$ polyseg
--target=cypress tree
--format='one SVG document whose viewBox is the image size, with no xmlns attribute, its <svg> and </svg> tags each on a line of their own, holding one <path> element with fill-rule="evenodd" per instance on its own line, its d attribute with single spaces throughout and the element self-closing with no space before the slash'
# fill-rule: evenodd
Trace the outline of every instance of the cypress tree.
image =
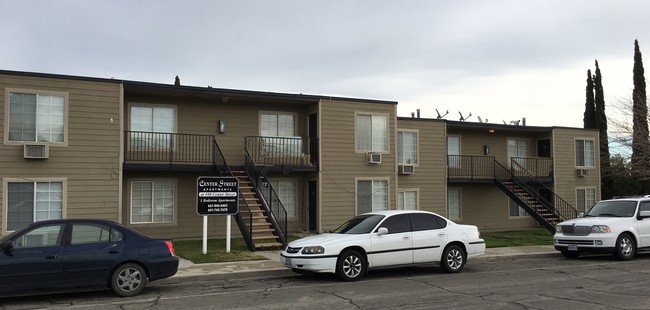
<svg viewBox="0 0 650 310">
<path fill-rule="evenodd" d="M 611 177 L 609 144 L 607 129 L 608 129 L 607 118 L 605 112 L 605 107 L 604 94 L 602 82 L 602 77 L 597 60 L 596 59 L 595 64 L 596 69 L 593 81 L 594 91 L 595 115 L 595 128 L 599 129 L 600 145 L 600 159 L 601 179 L 602 183 L 601 190 L 601 196 L 604 198 L 611 198 L 614 193 L 611 192 Z"/>
<path fill-rule="evenodd" d="M 585 109 L 583 121 L 584 125 L 584 128 L 595 128 L 595 110 L 594 93 L 594 89 L 592 75 L 590 69 L 588 69 L 587 74 L 586 98 Z"/>
<path fill-rule="evenodd" d="M 635 39 L 634 65 L 633 70 L 633 79 L 634 87 L 632 95 L 633 105 L 633 125 L 632 148 L 632 154 L 631 158 L 632 170 L 637 174 L 641 173 L 643 177 L 647 176 L 648 140 L 649 133 L 648 130 L 648 115 L 647 106 L 646 87 L 642 57 L 638 43 Z"/>
</svg>

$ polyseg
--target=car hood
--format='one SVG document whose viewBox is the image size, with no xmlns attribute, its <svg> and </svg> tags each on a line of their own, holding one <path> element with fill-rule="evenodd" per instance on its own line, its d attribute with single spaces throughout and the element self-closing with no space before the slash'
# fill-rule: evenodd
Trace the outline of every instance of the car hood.
<svg viewBox="0 0 650 310">
<path fill-rule="evenodd" d="M 557 225 L 563 225 L 561 226 L 568 225 L 585 226 L 602 225 L 607 225 L 614 226 L 620 223 L 629 223 L 631 218 L 627 217 L 585 217 L 583 218 L 578 218 L 562 222 Z"/>
<path fill-rule="evenodd" d="M 349 240 L 358 238 L 361 236 L 367 236 L 367 234 L 343 234 L 327 233 L 322 234 L 314 235 L 302 238 L 289 243 L 288 247 L 293 247 L 316 246 L 325 246 L 333 243 L 337 243 Z"/>
</svg>

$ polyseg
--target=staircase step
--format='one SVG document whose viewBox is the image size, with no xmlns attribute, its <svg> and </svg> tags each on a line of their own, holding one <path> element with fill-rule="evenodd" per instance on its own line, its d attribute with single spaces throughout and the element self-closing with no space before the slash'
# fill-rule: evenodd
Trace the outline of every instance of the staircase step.
<svg viewBox="0 0 650 310">
<path fill-rule="evenodd" d="M 265 235 L 261 236 L 254 236 L 253 235 L 252 240 L 277 240 L 278 238 L 277 236 L 273 235 Z"/>
<path fill-rule="evenodd" d="M 267 228 L 269 229 L 253 229 L 253 231 L 252 231 L 254 235 L 260 233 L 271 233 L 275 232 L 275 229 L 271 228 Z"/>
</svg>

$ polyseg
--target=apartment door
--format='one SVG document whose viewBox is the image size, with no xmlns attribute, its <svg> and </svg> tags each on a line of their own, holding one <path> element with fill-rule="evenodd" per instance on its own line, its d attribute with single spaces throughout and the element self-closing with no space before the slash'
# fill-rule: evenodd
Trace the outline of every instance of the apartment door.
<svg viewBox="0 0 650 310">
<path fill-rule="evenodd" d="M 318 118 L 316 113 L 308 115 L 308 122 L 309 146 L 310 160 L 312 164 L 317 164 L 319 161 L 318 137 Z"/>
<path fill-rule="evenodd" d="M 537 156 L 539 157 L 550 158 L 551 156 L 551 146 L 550 139 L 545 139 L 543 140 L 539 140 L 537 141 L 538 147 L 538 152 Z"/>
</svg>

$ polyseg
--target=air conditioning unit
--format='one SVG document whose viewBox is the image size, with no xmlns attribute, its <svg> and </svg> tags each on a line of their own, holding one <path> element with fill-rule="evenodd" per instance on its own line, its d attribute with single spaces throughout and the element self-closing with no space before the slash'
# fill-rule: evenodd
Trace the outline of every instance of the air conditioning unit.
<svg viewBox="0 0 650 310">
<path fill-rule="evenodd" d="M 24 147 L 24 158 L 27 159 L 45 159 L 49 158 L 49 147 L 48 145 L 40 144 L 25 144 Z"/>
<path fill-rule="evenodd" d="M 405 175 L 410 175 L 414 174 L 414 166 L 412 165 L 401 165 L 400 168 L 400 174 Z"/>
<path fill-rule="evenodd" d="M 367 157 L 369 165 L 370 164 L 380 164 L 382 159 L 382 154 L 378 153 L 368 153 Z"/>
<path fill-rule="evenodd" d="M 582 177 L 590 175 L 589 174 L 589 170 L 587 169 L 576 169 L 576 174 L 578 177 Z"/>
</svg>

